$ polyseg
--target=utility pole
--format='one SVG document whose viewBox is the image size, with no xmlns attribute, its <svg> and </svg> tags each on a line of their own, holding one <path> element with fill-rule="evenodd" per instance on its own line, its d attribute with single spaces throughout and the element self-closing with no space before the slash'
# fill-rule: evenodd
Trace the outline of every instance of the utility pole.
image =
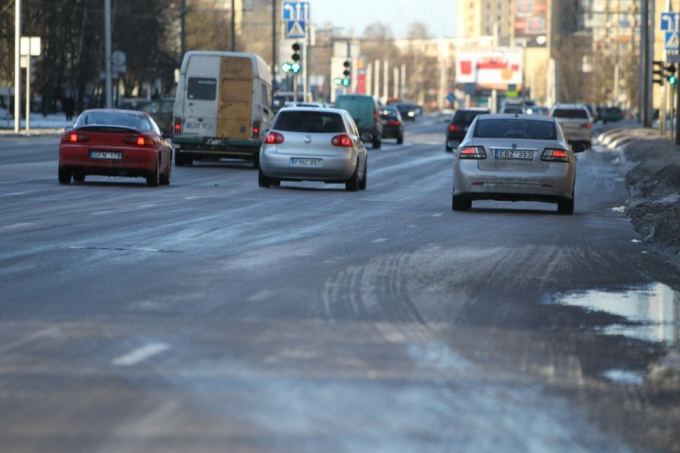
<svg viewBox="0 0 680 453">
<path fill-rule="evenodd" d="M 274 89 L 276 84 L 277 62 L 277 15 L 278 11 L 277 4 L 277 0 L 272 0 L 272 64 L 271 68 L 272 74 L 272 86 Z"/>
<path fill-rule="evenodd" d="M 21 32 L 21 0 L 15 0 L 15 75 L 14 98 L 14 127 L 15 133 L 19 133 L 20 129 L 21 115 L 21 79 L 20 56 Z"/>
<path fill-rule="evenodd" d="M 112 44 L 111 13 L 111 0 L 105 0 L 105 51 L 105 86 L 106 108 L 112 108 L 112 84 L 111 63 Z"/>
<path fill-rule="evenodd" d="M 231 51 L 234 52 L 236 51 L 236 19 L 235 0 L 231 0 Z"/>
<path fill-rule="evenodd" d="M 180 19 L 180 49 L 181 51 L 180 60 L 183 60 L 184 55 L 186 51 L 186 23 L 187 7 L 186 0 L 181 0 Z"/>
</svg>

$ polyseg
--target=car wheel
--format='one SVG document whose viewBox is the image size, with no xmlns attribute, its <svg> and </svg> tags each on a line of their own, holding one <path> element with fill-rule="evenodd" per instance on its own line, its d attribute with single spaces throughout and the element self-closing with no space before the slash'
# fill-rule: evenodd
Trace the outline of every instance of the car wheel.
<svg viewBox="0 0 680 453">
<path fill-rule="evenodd" d="M 574 200 L 573 198 L 571 199 L 563 199 L 559 201 L 558 202 L 558 213 L 562 215 L 572 215 L 574 212 Z"/>
<path fill-rule="evenodd" d="M 349 191 L 354 192 L 359 190 L 360 188 L 361 183 L 359 175 L 359 166 L 357 161 L 357 165 L 354 173 L 352 177 L 346 182 L 345 187 L 346 191 Z"/>
<path fill-rule="evenodd" d="M 459 195 L 452 195 L 452 211 L 465 211 L 469 210 L 472 206 L 472 200 L 463 196 Z"/>
<path fill-rule="evenodd" d="M 71 183 L 72 178 L 72 174 L 69 172 L 63 169 L 59 169 L 58 172 L 58 179 L 60 184 L 64 184 L 67 185 Z"/>
<path fill-rule="evenodd" d="M 363 175 L 361 181 L 359 185 L 359 189 L 363 191 L 364 190 L 366 190 L 367 186 L 367 162 L 364 167 Z"/>
<path fill-rule="evenodd" d="M 163 174 L 160 175 L 159 181 L 161 185 L 168 185 L 170 184 L 171 176 L 171 167 L 170 164 L 167 173 Z"/>
<path fill-rule="evenodd" d="M 258 169 L 260 168 L 260 164 L 259 153 L 258 153 L 254 156 L 253 163 L 253 167 L 254 169 Z"/>
<path fill-rule="evenodd" d="M 148 186 L 151 187 L 157 187 L 160 183 L 160 162 L 157 162 L 157 164 L 155 170 L 145 178 Z"/>
<path fill-rule="evenodd" d="M 381 139 L 374 139 L 372 143 L 372 148 L 375 149 L 380 149 L 381 147 L 382 142 Z"/>
<path fill-rule="evenodd" d="M 258 174 L 258 183 L 259 187 L 266 188 L 270 188 L 273 184 L 272 178 L 267 177 L 262 171 L 260 167 Z"/>
<path fill-rule="evenodd" d="M 73 180 L 78 183 L 83 183 L 85 180 L 85 175 L 83 174 L 74 174 L 73 176 Z"/>
<path fill-rule="evenodd" d="M 404 137 L 405 136 L 401 135 L 397 138 L 397 144 L 402 145 L 404 142 Z"/>
</svg>

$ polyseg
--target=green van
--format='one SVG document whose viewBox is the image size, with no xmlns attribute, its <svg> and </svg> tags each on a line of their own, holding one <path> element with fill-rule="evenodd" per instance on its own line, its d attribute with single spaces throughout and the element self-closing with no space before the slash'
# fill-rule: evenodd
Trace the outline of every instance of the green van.
<svg viewBox="0 0 680 453">
<path fill-rule="evenodd" d="M 336 98 L 335 105 L 336 108 L 348 111 L 354 120 L 359 130 L 360 135 L 371 134 L 372 138 L 372 149 L 380 149 L 382 140 L 383 126 L 380 116 L 380 109 L 378 103 L 372 96 L 366 95 L 340 95 Z"/>
</svg>

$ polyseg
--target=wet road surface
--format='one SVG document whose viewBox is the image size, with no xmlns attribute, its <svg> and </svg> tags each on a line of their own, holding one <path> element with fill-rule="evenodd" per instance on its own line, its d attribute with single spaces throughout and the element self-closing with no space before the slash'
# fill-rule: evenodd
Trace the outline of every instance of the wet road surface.
<svg viewBox="0 0 680 453">
<path fill-rule="evenodd" d="M 405 146 L 390 144 L 369 153 L 368 191 L 349 194 L 342 186 L 286 183 L 280 189 L 260 189 L 250 165 L 235 162 L 175 168 L 171 187 L 147 188 L 142 180 L 89 177 L 86 183 L 60 187 L 56 180 L 57 138 L 0 138 L 0 449 L 4 451 L 379 451 L 615 451 L 680 448 L 678 390 L 648 385 L 647 368 L 677 346 L 680 334 L 680 274 L 677 262 L 642 243 L 625 214 L 626 193 L 617 154 L 597 151 L 579 154 L 575 216 L 557 216 L 555 204 L 476 202 L 470 212 L 454 213 L 450 210 L 451 155 L 443 152 L 444 123 L 427 118 L 408 128 Z"/>
</svg>

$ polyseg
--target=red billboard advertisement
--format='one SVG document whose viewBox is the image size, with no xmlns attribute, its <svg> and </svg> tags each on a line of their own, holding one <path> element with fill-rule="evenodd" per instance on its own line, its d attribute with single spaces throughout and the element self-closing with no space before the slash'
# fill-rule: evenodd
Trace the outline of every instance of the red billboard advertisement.
<svg viewBox="0 0 680 453">
<path fill-rule="evenodd" d="M 547 44 L 548 22 L 548 0 L 515 0 L 515 22 L 514 27 L 516 44 L 525 47 L 545 47 Z"/>
</svg>

